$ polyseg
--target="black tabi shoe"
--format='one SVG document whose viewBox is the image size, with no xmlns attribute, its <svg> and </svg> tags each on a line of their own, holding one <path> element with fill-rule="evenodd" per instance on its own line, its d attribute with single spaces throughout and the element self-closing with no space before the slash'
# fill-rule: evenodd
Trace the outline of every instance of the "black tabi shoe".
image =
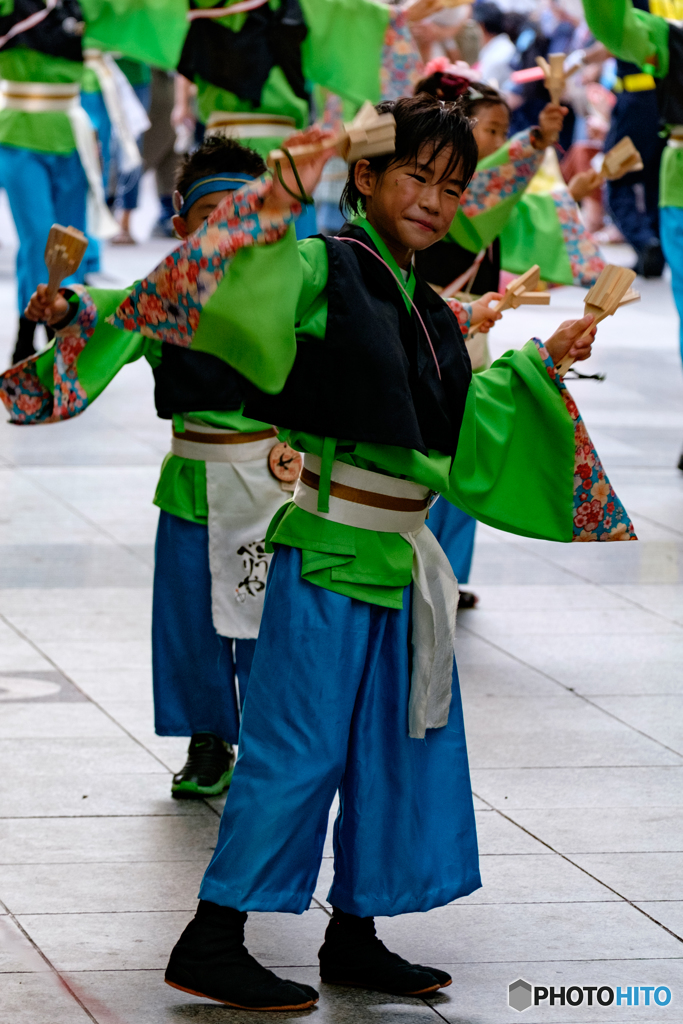
<svg viewBox="0 0 683 1024">
<path fill-rule="evenodd" d="M 12 357 L 12 366 L 35 354 L 34 340 L 34 336 L 37 325 L 36 322 L 22 316 L 19 319 L 19 325 L 17 338 Z"/>
<path fill-rule="evenodd" d="M 326 931 L 324 944 L 319 951 L 321 981 L 327 984 L 352 986 L 399 995 L 423 995 L 451 985 L 452 980 L 450 975 L 438 969 L 410 963 L 386 948 L 375 933 L 374 918 L 359 918 L 334 908 L 334 913 Z"/>
<path fill-rule="evenodd" d="M 679 470 L 683 471 L 683 452 L 682 452 L 678 462 L 677 467 Z"/>
<path fill-rule="evenodd" d="M 189 744 L 187 760 L 181 771 L 174 775 L 171 790 L 173 797 L 179 799 L 188 799 L 219 796 L 229 787 L 234 769 L 235 756 L 231 746 L 226 744 L 221 738 L 210 732 L 194 733 Z"/>
<path fill-rule="evenodd" d="M 312 1007 L 319 1000 L 318 992 L 310 986 L 282 979 L 259 964 L 248 952 L 244 944 L 244 926 L 248 914 L 207 901 L 200 901 L 195 918 L 189 923 L 172 952 L 165 976 L 166 984 L 185 992 L 216 1001 L 235 1008 L 266 1011 L 302 1010 Z"/>
<path fill-rule="evenodd" d="M 637 274 L 646 278 L 656 278 L 661 277 L 665 264 L 665 259 L 660 241 L 653 237 L 638 254 L 637 262 L 633 268 Z"/>
<path fill-rule="evenodd" d="M 475 608 L 479 600 L 477 595 L 469 591 L 459 590 L 459 596 L 458 607 L 460 610 L 467 609 L 471 609 Z"/>
</svg>

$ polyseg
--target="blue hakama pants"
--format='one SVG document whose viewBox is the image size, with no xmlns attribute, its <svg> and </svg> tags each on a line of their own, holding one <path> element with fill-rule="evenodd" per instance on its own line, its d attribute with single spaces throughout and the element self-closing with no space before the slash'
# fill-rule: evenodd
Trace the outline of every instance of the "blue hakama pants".
<svg viewBox="0 0 683 1024">
<path fill-rule="evenodd" d="M 679 340 L 682 360 L 683 358 L 683 208 L 667 206 L 660 208 L 660 230 L 662 246 L 666 260 L 671 269 L 673 298 L 679 315 Z"/>
<path fill-rule="evenodd" d="M 430 509 L 427 525 L 433 532 L 446 555 L 459 583 L 464 584 L 468 583 L 473 555 L 476 526 L 476 520 L 443 498 L 439 498 Z"/>
<path fill-rule="evenodd" d="M 240 716 L 235 678 L 239 682 L 240 702 L 244 700 L 256 643 L 255 639 L 234 640 L 219 635 L 213 626 L 211 604 L 211 579 L 208 550 L 208 528 L 161 511 L 156 539 L 152 626 L 153 683 L 156 733 L 163 736 L 190 736 L 197 732 L 211 731 L 227 742 L 237 744 Z"/>
<path fill-rule="evenodd" d="M 0 181 L 6 190 L 19 239 L 16 266 L 19 314 L 23 312 L 38 284 L 46 282 L 48 276 L 44 258 L 44 252 L 50 228 L 54 222 L 72 226 L 84 232 L 86 227 L 86 200 L 88 185 L 77 151 L 67 155 L 41 152 L 7 145 L 0 145 Z M 88 257 L 92 243 L 77 273 L 66 279 L 64 284 L 83 283 L 85 273 L 89 270 Z"/>
<path fill-rule="evenodd" d="M 448 726 L 427 731 L 425 740 L 408 738 L 410 587 L 406 588 L 403 611 L 391 610 L 333 593 L 301 579 L 301 551 L 279 546 L 270 567 L 262 623 L 242 718 L 239 755 L 221 822 L 218 844 L 202 883 L 200 898 L 244 911 L 305 912 L 318 878 L 331 805 L 338 790 L 341 805 L 334 827 L 334 878 L 328 900 L 343 911 L 361 916 L 392 915 L 434 909 L 480 887 L 476 835 L 457 671 L 453 671 L 453 695 Z"/>
</svg>

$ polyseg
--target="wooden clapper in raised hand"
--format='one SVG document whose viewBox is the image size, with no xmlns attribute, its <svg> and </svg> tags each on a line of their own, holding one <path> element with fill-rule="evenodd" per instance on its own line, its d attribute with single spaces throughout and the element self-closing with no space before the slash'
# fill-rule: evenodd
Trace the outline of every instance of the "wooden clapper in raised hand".
<svg viewBox="0 0 683 1024">
<path fill-rule="evenodd" d="M 49 274 L 47 295 L 50 301 L 54 299 L 64 279 L 74 274 L 79 267 L 88 246 L 88 238 L 80 231 L 73 227 L 64 227 L 58 224 L 53 224 L 48 235 L 44 257 Z"/>
<path fill-rule="evenodd" d="M 634 271 L 626 268 L 608 264 L 603 270 L 594 285 L 588 292 L 584 300 L 585 304 L 584 315 L 593 314 L 596 318 L 596 324 L 608 316 L 613 315 L 620 306 L 626 305 L 640 300 L 640 294 L 631 287 L 636 275 Z M 562 377 L 575 361 L 571 355 L 567 355 L 556 367 Z"/>
<path fill-rule="evenodd" d="M 393 153 L 395 149 L 395 119 L 392 113 L 379 114 L 370 102 L 366 101 L 353 120 L 344 126 L 343 130 L 331 138 L 315 143 L 294 146 L 287 150 L 293 158 L 313 155 L 335 148 L 340 156 L 350 164 L 359 159 Z M 272 167 L 278 162 L 282 163 L 288 158 L 282 148 L 270 152 L 267 163 Z"/>
<path fill-rule="evenodd" d="M 535 265 L 523 274 L 507 284 L 503 298 L 497 304 L 492 307 L 495 312 L 502 312 L 509 308 L 518 308 L 521 304 L 548 305 L 551 297 L 547 291 L 538 290 L 540 282 L 540 265 Z"/>
<path fill-rule="evenodd" d="M 562 53 L 552 53 L 548 55 L 548 60 L 541 56 L 536 58 L 536 62 L 544 73 L 545 84 L 553 104 L 559 104 L 566 85 L 566 81 L 573 73 L 579 69 L 580 65 L 576 65 L 565 71 L 565 63 L 566 55 Z"/>
<path fill-rule="evenodd" d="M 610 181 L 618 180 L 626 174 L 635 171 L 643 170 L 643 164 L 641 156 L 629 136 L 625 136 L 609 151 L 605 155 L 600 172 L 603 179 Z"/>
</svg>

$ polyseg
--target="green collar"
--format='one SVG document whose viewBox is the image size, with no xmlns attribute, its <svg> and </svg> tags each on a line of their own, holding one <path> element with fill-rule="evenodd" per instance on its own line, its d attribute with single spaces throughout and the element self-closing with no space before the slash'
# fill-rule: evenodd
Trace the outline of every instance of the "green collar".
<svg viewBox="0 0 683 1024">
<path fill-rule="evenodd" d="M 412 308 L 409 299 L 413 298 L 416 282 L 414 271 L 411 264 L 408 280 L 404 281 L 403 275 L 399 266 L 386 245 L 377 232 L 365 217 L 358 215 L 349 220 L 353 226 L 362 228 L 369 236 L 382 258 L 389 266 L 397 281 L 408 312 L 412 314 Z M 406 291 L 409 297 L 405 295 Z"/>
</svg>

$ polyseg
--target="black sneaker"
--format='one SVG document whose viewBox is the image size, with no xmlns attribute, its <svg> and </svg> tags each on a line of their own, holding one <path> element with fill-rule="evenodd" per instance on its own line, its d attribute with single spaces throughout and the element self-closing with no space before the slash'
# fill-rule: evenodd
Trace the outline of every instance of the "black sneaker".
<svg viewBox="0 0 683 1024">
<path fill-rule="evenodd" d="M 656 278 L 661 277 L 665 264 L 665 259 L 660 241 L 656 238 L 652 238 L 644 247 L 638 255 L 637 262 L 633 268 L 637 274 L 646 278 Z"/>
<path fill-rule="evenodd" d="M 477 595 L 469 591 L 459 590 L 459 596 L 458 607 L 460 610 L 467 609 L 472 609 L 476 607 L 479 599 Z"/>
<path fill-rule="evenodd" d="M 451 975 L 437 969 L 410 963 L 387 949 L 376 935 L 373 917 L 363 918 L 343 913 L 334 907 L 334 915 L 327 928 L 324 943 L 319 952 L 321 980 L 327 984 L 341 985 L 365 988 L 397 995 L 423 995 L 448 986 L 452 983 Z"/>
<path fill-rule="evenodd" d="M 312 1007 L 319 1000 L 318 992 L 310 986 L 282 979 L 259 964 L 248 952 L 244 944 L 244 926 L 247 914 L 206 901 L 200 901 L 196 916 L 185 929 L 171 954 L 165 977 L 166 983 L 172 987 L 191 994 L 213 1000 L 235 1008 L 266 1011 L 302 1010 Z"/>
<path fill-rule="evenodd" d="M 18 334 L 11 360 L 12 366 L 35 354 L 34 337 L 37 323 L 21 315 L 19 320 Z"/>
<path fill-rule="evenodd" d="M 211 732 L 194 733 L 190 741 L 187 760 L 181 771 L 174 775 L 171 790 L 173 797 L 180 799 L 218 796 L 229 787 L 234 769 L 235 757 L 231 746 L 226 744 L 221 738 Z"/>
<path fill-rule="evenodd" d="M 678 462 L 677 467 L 679 470 L 683 471 L 683 452 L 682 452 Z"/>
</svg>

